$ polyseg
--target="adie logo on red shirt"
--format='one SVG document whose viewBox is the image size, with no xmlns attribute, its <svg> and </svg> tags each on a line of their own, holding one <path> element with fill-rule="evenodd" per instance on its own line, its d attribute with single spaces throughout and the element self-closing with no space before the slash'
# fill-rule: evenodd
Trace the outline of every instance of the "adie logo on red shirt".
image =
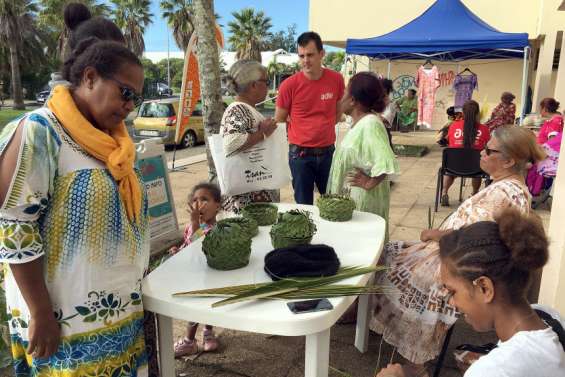
<svg viewBox="0 0 565 377">
<path fill-rule="evenodd" d="M 332 99 L 334 94 L 331 92 L 327 92 L 329 93 L 325 93 L 321 95 L 321 100 L 328 100 Z"/>
</svg>

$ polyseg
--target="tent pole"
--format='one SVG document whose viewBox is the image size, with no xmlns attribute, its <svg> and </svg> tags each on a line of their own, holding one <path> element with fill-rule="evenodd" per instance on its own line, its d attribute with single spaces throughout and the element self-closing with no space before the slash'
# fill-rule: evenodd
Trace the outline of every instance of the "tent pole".
<svg viewBox="0 0 565 377">
<path fill-rule="evenodd" d="M 391 73 L 391 59 L 388 60 L 387 75 L 387 79 L 390 79 Z"/>
<path fill-rule="evenodd" d="M 522 108 L 520 114 L 520 125 L 522 125 L 525 116 L 524 112 L 527 94 L 528 80 L 529 73 L 528 64 L 529 46 L 524 47 L 523 64 L 523 68 L 522 85 L 521 100 Z"/>
</svg>

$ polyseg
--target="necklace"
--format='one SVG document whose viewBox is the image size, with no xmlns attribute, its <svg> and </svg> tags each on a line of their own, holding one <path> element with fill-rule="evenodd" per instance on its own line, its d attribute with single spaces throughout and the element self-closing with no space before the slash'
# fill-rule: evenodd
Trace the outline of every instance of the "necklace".
<svg viewBox="0 0 565 377">
<path fill-rule="evenodd" d="M 515 334 L 520 326 L 521 325 L 528 319 L 533 317 L 537 315 L 537 313 L 536 312 L 532 312 L 532 313 L 525 317 L 520 320 L 513 329 L 512 333 L 513 332 Z"/>
</svg>

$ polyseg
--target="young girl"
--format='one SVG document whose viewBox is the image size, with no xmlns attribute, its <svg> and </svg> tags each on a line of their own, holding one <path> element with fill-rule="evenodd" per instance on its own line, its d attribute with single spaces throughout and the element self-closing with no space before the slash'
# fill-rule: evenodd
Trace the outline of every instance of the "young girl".
<svg viewBox="0 0 565 377">
<path fill-rule="evenodd" d="M 194 187 L 188 202 L 188 210 L 190 214 L 190 220 L 185 229 L 183 243 L 178 247 L 171 248 L 170 253 L 174 255 L 182 249 L 207 233 L 216 225 L 216 217 L 221 207 L 221 192 L 217 185 L 206 183 L 200 183 Z M 186 336 L 175 343 L 174 347 L 175 357 L 179 357 L 197 353 L 199 349 L 195 339 L 198 323 L 189 322 Z M 203 351 L 215 351 L 218 347 L 218 342 L 213 333 L 213 326 L 205 325 L 205 329 L 203 335 Z"/>
<path fill-rule="evenodd" d="M 514 209 L 507 209 L 496 218 L 496 222 L 488 221 L 478 222 L 445 235 L 440 241 L 441 279 L 451 305 L 455 306 L 469 324 L 479 332 L 494 330 L 500 340 L 497 347 L 471 365 L 463 377 L 505 376 L 510 377 L 549 377 L 562 376 L 565 369 L 565 345 L 561 344 L 557 333 L 543 321 L 527 302 L 526 294 L 532 275 L 544 266 L 548 259 L 548 242 L 540 219 L 534 215 L 523 215 Z M 402 377 L 407 376 L 400 365 L 396 364 L 383 369 L 376 377 Z M 560 322 L 559 316 L 548 309 L 544 310 L 556 320 Z"/>
</svg>

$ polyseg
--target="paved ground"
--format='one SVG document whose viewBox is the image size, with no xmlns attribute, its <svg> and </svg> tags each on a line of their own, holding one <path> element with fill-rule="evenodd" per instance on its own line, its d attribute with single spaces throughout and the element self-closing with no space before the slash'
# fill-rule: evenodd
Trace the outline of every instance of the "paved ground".
<svg viewBox="0 0 565 377">
<path fill-rule="evenodd" d="M 258 377 L 297 377 L 303 375 L 304 361 L 304 337 L 275 337 L 223 329 L 216 329 L 223 347 L 218 352 L 201 355 L 194 360 L 185 359 L 177 361 L 177 376 L 204 377 L 214 376 L 231 377 L 239 376 Z M 401 239 L 405 240 L 418 239 L 421 231 L 427 227 L 428 207 L 433 207 L 437 172 L 441 159 L 441 149 L 435 145 L 435 132 L 418 132 L 406 134 L 394 134 L 393 142 L 403 144 L 424 144 L 430 146 L 430 153 L 420 158 L 403 157 L 399 159 L 401 172 L 392 189 L 390 216 L 390 229 L 391 239 Z M 337 325 L 332 328 L 332 338 L 330 360 L 331 369 L 330 376 L 339 376 L 372 377 L 377 367 L 380 344 L 380 337 L 375 334 L 371 334 L 369 351 L 365 354 L 360 353 L 353 347 L 354 333 L 354 325 Z M 206 164 L 203 162 L 188 166 L 184 170 L 170 173 L 179 220 L 183 225 L 188 219 L 185 209 L 185 200 L 193 185 L 207 178 Z M 463 323 L 457 323 L 451 345 L 453 346 L 464 343 L 482 344 L 492 340 L 492 334 L 478 336 Z M 435 216 L 436 226 L 456 208 L 458 187 L 456 182 L 451 192 L 452 204 L 451 208 L 441 208 Z M 392 355 L 392 349 L 384 344 L 381 350 L 381 365 L 386 365 L 394 355 L 394 360 L 399 360 L 398 354 Z M 461 376 L 454 368 L 454 361 L 450 356 L 441 375 L 445 377 Z M 293 202 L 291 186 L 281 191 L 281 201 L 286 202 Z M 186 325 L 183 321 L 175 321 L 175 336 L 182 336 Z M 547 224 L 550 212 L 543 209 L 538 211 Z M 469 196 L 470 187 L 465 187 L 464 199 Z"/>
</svg>

